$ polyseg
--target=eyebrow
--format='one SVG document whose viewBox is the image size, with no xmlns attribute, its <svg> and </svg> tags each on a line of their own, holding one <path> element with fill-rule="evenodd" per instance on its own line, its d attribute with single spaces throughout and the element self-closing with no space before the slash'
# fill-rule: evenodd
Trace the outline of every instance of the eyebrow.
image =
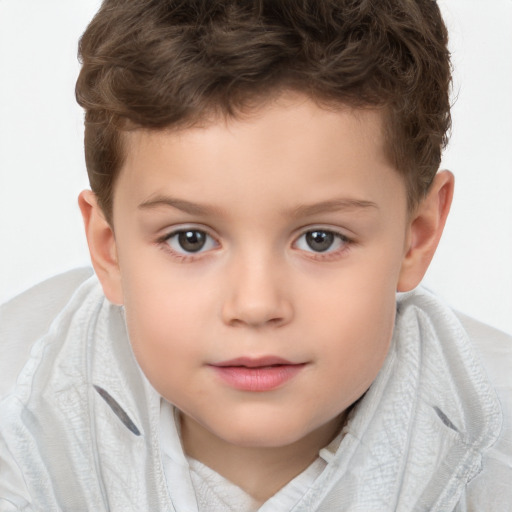
<svg viewBox="0 0 512 512">
<path fill-rule="evenodd" d="M 378 209 L 377 203 L 371 201 L 345 198 L 341 198 L 310 204 L 300 205 L 289 212 L 293 217 L 305 217 L 323 213 L 347 210 L 363 210 L 373 208 Z M 202 205 L 189 201 L 168 196 L 157 196 L 144 201 L 137 208 L 144 210 L 154 209 L 162 206 L 175 208 L 191 215 L 209 216 L 217 214 L 221 211 L 215 207 L 207 205 Z"/>
<path fill-rule="evenodd" d="M 168 196 L 157 196 L 142 202 L 138 207 L 139 209 L 146 210 L 154 209 L 162 206 L 175 208 L 192 215 L 201 215 L 206 216 L 216 214 L 219 210 L 212 206 L 204 205 L 200 205 L 196 203 L 181 199 L 175 198 Z"/>
<path fill-rule="evenodd" d="M 364 200 L 345 198 L 337 199 L 325 201 L 308 205 L 301 205 L 293 209 L 291 213 L 296 217 L 306 217 L 322 213 L 326 213 L 347 210 L 364 210 L 374 208 L 378 210 L 378 206 L 375 202 Z"/>
</svg>

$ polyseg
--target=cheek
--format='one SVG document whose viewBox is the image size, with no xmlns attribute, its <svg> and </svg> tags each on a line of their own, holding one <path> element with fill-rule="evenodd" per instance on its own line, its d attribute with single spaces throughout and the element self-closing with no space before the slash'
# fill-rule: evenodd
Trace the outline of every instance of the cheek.
<svg viewBox="0 0 512 512">
<path fill-rule="evenodd" d="M 187 268 L 175 270 L 160 253 L 156 253 L 158 257 L 149 258 L 128 262 L 127 268 L 122 268 L 124 304 L 134 332 L 143 331 L 147 333 L 152 332 L 156 339 L 163 336 L 168 337 L 175 333 L 183 336 L 183 330 L 194 329 L 205 317 L 205 311 L 209 306 L 210 299 L 209 294 L 205 293 L 209 287 L 200 276 L 191 275 Z"/>
<path fill-rule="evenodd" d="M 204 311 L 205 305 L 200 303 L 201 294 L 193 294 L 190 287 L 183 287 L 174 281 L 172 285 L 161 278 L 153 279 L 149 275 L 139 276 L 126 282 L 125 291 L 125 306 L 127 326 L 134 354 L 143 371 L 152 384 L 161 394 L 165 395 L 165 389 L 171 380 L 178 379 L 181 374 L 186 371 L 188 362 L 200 360 L 199 344 L 195 342 L 206 318 Z"/>
<path fill-rule="evenodd" d="M 324 325 L 322 337 L 325 341 L 326 345 L 323 350 L 326 353 L 331 353 L 341 362 L 349 374 L 360 375 L 367 370 L 371 373 L 379 369 L 386 355 L 393 332 L 396 306 L 394 293 L 389 294 L 388 299 L 384 300 L 378 293 L 365 294 L 360 291 L 338 301 L 337 307 L 330 310 L 324 309 L 318 316 L 318 325 Z"/>
<path fill-rule="evenodd" d="M 321 331 L 316 333 L 317 348 L 330 359 L 329 366 L 330 378 L 355 399 L 365 392 L 380 370 L 388 351 L 393 332 L 396 310 L 395 278 L 393 276 L 392 265 L 365 265 L 359 270 L 355 268 L 339 277 L 332 285 L 328 298 L 323 300 L 312 300 L 310 304 L 312 323 L 321 327 Z"/>
</svg>

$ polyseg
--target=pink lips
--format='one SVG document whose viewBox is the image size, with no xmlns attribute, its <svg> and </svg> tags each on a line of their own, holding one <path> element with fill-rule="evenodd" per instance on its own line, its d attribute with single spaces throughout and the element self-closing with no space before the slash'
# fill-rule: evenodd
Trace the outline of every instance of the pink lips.
<svg viewBox="0 0 512 512">
<path fill-rule="evenodd" d="M 305 363 L 293 363 L 284 359 L 272 356 L 255 358 L 243 357 L 210 365 L 218 375 L 229 385 L 239 390 L 257 392 L 274 390 L 279 387 L 292 378 L 304 368 Z"/>
</svg>

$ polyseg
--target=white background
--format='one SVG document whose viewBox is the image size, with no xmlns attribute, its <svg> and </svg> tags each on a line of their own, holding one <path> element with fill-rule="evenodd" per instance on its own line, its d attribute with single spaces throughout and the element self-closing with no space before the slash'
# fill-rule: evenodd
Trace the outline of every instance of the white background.
<svg viewBox="0 0 512 512">
<path fill-rule="evenodd" d="M 36 282 L 73 267 L 87 265 L 89 260 L 76 200 L 79 191 L 87 186 L 82 147 L 82 114 L 74 99 L 74 83 L 79 69 L 76 57 L 77 40 L 99 5 L 99 0 L 0 0 L 0 303 Z M 456 174 L 456 193 L 451 215 L 440 247 L 424 282 L 457 309 L 512 334 L 512 4 L 512 0 L 442 0 L 441 5 L 450 31 L 455 75 L 452 139 L 442 165 Z"/>
</svg>

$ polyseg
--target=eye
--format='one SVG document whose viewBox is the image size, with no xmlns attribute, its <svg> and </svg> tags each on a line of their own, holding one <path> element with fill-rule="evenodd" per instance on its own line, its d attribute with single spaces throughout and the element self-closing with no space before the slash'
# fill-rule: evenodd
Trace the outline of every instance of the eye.
<svg viewBox="0 0 512 512">
<path fill-rule="evenodd" d="M 214 248 L 217 246 L 217 242 L 208 234 L 202 230 L 194 229 L 183 229 L 172 233 L 164 240 L 174 252 L 181 254 L 186 254 L 203 252 Z"/>
<path fill-rule="evenodd" d="M 295 244 L 298 249 L 310 252 L 323 253 L 327 253 L 334 252 L 341 249 L 350 242 L 348 238 L 339 233 L 328 230 L 318 229 L 308 231 L 300 236 Z"/>
</svg>

